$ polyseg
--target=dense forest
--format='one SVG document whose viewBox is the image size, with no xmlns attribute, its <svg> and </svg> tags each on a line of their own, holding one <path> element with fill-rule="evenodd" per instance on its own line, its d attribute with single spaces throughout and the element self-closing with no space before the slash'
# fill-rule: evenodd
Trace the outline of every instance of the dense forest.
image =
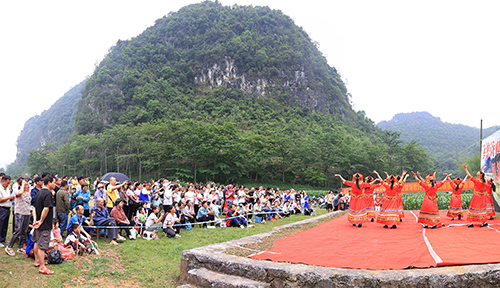
<svg viewBox="0 0 500 288">
<path fill-rule="evenodd" d="M 280 180 L 285 182 L 338 187 L 340 183 L 334 174 L 339 173 L 347 176 L 356 172 L 370 174 L 374 169 L 398 175 L 403 169 L 425 171 L 435 166 L 417 141 L 403 143 L 400 133 L 380 130 L 362 111 L 356 112 L 352 109 L 350 96 L 336 69 L 331 67 L 306 32 L 280 11 L 263 7 L 241 6 L 223 6 L 216 2 L 207 1 L 187 6 L 160 19 L 138 36 L 126 41 L 118 41 L 86 82 L 79 101 L 75 122 L 76 129 L 67 143 L 62 145 L 45 145 L 30 151 L 27 162 L 30 173 L 48 171 L 62 175 L 80 175 L 99 176 L 109 171 L 119 171 L 139 180 L 155 177 L 172 177 L 186 181 L 239 182 L 245 180 Z"/>
<path fill-rule="evenodd" d="M 455 174 L 455 175 L 464 173 L 458 164 L 463 162 L 465 158 L 471 158 L 481 151 L 479 143 L 480 137 L 480 129 L 459 124 L 453 124 L 442 122 L 440 118 L 433 116 L 427 112 L 414 112 L 397 114 L 389 121 L 382 121 L 376 125 L 385 130 L 397 132 L 401 134 L 401 139 L 406 143 L 415 140 L 423 146 L 430 157 L 434 159 L 437 164 L 435 169 L 441 171 Z M 487 137 L 500 129 L 497 125 L 483 130 L 483 139 Z"/>
</svg>

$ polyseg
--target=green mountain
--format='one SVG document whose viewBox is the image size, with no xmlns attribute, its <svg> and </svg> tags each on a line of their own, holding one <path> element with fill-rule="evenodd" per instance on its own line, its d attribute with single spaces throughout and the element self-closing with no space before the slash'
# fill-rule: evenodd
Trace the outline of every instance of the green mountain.
<svg viewBox="0 0 500 288">
<path fill-rule="evenodd" d="M 211 118 L 225 117 L 227 113 L 219 100 L 202 103 L 195 101 L 195 95 L 219 88 L 230 89 L 229 98 L 272 99 L 287 107 L 303 107 L 308 111 L 334 114 L 348 121 L 358 119 L 351 108 L 346 88 L 335 68 L 329 67 L 326 60 L 303 29 L 295 25 L 292 20 L 281 12 L 267 7 L 235 6 L 230 7 L 207 1 L 200 4 L 189 5 L 156 21 L 155 25 L 129 41 L 119 41 L 109 52 L 106 58 L 102 61 L 83 92 L 77 117 L 77 130 L 79 134 L 98 133 L 116 124 L 136 124 L 158 119 L 192 118 L 192 111 L 197 110 L 200 104 L 214 106 L 207 112 Z"/>
<path fill-rule="evenodd" d="M 98 66 L 83 88 L 75 121 L 76 129 L 69 141 L 55 150 L 31 150 L 27 165 L 32 173 L 45 170 L 60 174 L 99 176 L 109 171 L 123 172 L 137 179 L 167 177 L 190 181 L 241 182 L 249 180 L 269 180 L 327 186 L 340 186 L 340 181 L 334 175 L 338 173 L 347 177 L 356 171 L 368 175 L 375 169 L 399 175 L 403 169 L 423 170 L 433 164 L 416 141 L 401 145 L 398 133 L 383 132 L 362 112 L 353 112 L 346 88 L 336 69 L 331 67 L 306 32 L 280 11 L 264 7 L 240 6 L 223 6 L 216 2 L 208 1 L 187 6 L 160 19 L 137 37 L 116 43 Z"/>
<path fill-rule="evenodd" d="M 480 152 L 480 147 L 479 143 L 480 137 L 480 129 L 459 124 L 453 124 L 442 122 L 440 118 L 433 116 L 427 112 L 398 113 L 389 121 L 382 121 L 376 125 L 385 130 L 395 131 L 401 133 L 401 139 L 407 143 L 414 139 L 423 146 L 430 157 L 434 158 L 437 162 L 436 167 L 444 172 L 451 172 L 458 173 L 457 162 L 460 163 L 460 157 L 473 157 L 476 153 Z M 483 139 L 500 129 L 497 125 L 483 130 Z"/>
<path fill-rule="evenodd" d="M 51 147 L 55 148 L 67 142 L 75 129 L 75 117 L 78 109 L 77 104 L 81 97 L 81 92 L 85 84 L 86 79 L 72 88 L 54 103 L 49 109 L 44 111 L 39 115 L 34 116 L 27 120 L 22 131 L 18 137 L 17 144 L 17 149 L 16 160 L 7 167 L 7 171 L 13 175 L 18 175 L 27 170 L 27 160 L 30 150 L 37 149 L 42 146 Z"/>
</svg>

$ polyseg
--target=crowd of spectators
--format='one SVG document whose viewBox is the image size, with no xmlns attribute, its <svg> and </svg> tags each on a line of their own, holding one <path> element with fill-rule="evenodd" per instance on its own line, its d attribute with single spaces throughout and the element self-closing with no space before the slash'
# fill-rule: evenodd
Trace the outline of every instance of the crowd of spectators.
<svg viewBox="0 0 500 288">
<path fill-rule="evenodd" d="M 157 239 L 162 230 L 165 236 L 179 238 L 181 230 L 189 230 L 195 227 L 213 229 L 218 225 L 225 227 L 252 227 L 252 223 L 264 223 L 294 214 L 316 215 L 306 192 L 290 190 L 282 191 L 278 188 L 251 187 L 209 184 L 205 185 L 189 183 L 182 185 L 178 180 L 173 182 L 166 179 L 152 180 L 146 182 L 118 181 L 112 177 L 107 182 L 97 179 L 93 182 L 87 177 L 58 177 L 45 173 L 40 176 L 36 175 L 31 178 L 27 175 L 20 177 L 13 183 L 8 175 L 0 173 L 0 247 L 7 243 L 5 250 L 8 255 L 15 256 L 14 244 L 18 244 L 17 252 L 33 258 L 41 274 L 54 274 L 45 265 L 46 252 L 54 245 L 77 249 L 81 247 L 83 252 L 97 251 L 88 244 L 98 244 L 90 240 L 91 236 L 104 229 L 113 246 L 127 239 L 120 235 L 119 231 L 124 230 L 127 238 L 134 241 L 135 237 L 132 232 L 139 226 L 145 231 L 153 234 L 153 239 Z M 8 225 L 11 213 L 13 217 L 12 238 L 7 242 Z"/>
</svg>

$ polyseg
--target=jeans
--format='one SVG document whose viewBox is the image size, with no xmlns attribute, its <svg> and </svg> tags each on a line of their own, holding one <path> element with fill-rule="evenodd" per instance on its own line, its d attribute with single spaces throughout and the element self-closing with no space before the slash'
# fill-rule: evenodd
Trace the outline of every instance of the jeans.
<svg viewBox="0 0 500 288">
<path fill-rule="evenodd" d="M 230 227 L 239 227 L 241 225 L 247 226 L 247 221 L 242 217 L 238 217 L 230 220 Z"/>
<path fill-rule="evenodd" d="M 59 222 L 59 226 L 61 231 L 61 236 L 63 236 L 65 231 L 68 230 L 67 223 L 68 225 L 68 215 L 69 214 L 65 213 L 58 212 L 57 214 L 57 218 Z"/>
</svg>

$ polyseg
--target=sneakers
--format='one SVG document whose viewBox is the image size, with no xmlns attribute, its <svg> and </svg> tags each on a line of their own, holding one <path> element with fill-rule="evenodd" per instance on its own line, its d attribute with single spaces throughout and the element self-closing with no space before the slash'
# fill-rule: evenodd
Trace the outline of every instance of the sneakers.
<svg viewBox="0 0 500 288">
<path fill-rule="evenodd" d="M 24 254 L 25 254 L 25 249 L 19 248 L 17 251 L 17 253 Z"/>
<path fill-rule="evenodd" d="M 251 228 L 255 227 L 255 225 L 249 225 L 246 227 Z"/>
<path fill-rule="evenodd" d="M 15 256 L 15 254 L 12 248 L 7 247 L 6 246 L 5 251 L 9 256 Z"/>
<path fill-rule="evenodd" d="M 242 229 L 245 229 L 245 226 L 244 225 L 240 225 L 241 230 Z"/>
<path fill-rule="evenodd" d="M 180 238 L 182 236 L 178 234 L 177 235 L 176 233 L 175 238 Z"/>
<path fill-rule="evenodd" d="M 214 229 L 217 227 L 213 226 L 209 226 L 211 225 L 207 226 L 207 229 Z"/>
<path fill-rule="evenodd" d="M 3 247 L 5 246 L 1 243 L 0 244 L 0 248 Z"/>
</svg>

